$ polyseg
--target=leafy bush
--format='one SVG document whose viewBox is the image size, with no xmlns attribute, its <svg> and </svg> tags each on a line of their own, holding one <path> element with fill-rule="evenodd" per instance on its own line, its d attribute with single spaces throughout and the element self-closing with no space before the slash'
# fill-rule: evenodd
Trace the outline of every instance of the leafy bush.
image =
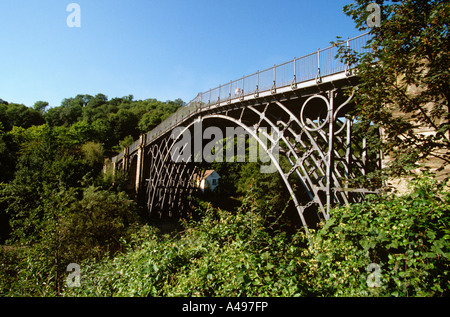
<svg viewBox="0 0 450 317">
<path fill-rule="evenodd" d="M 10 296 L 54 296 L 59 294 L 62 286 L 65 282 L 67 265 L 71 263 L 79 263 L 85 259 L 100 259 L 108 255 L 112 256 L 123 249 L 122 239 L 129 237 L 130 231 L 137 220 L 134 202 L 130 201 L 126 194 L 110 192 L 90 187 L 85 189 L 79 201 L 76 189 L 45 189 L 43 201 L 41 206 L 43 218 L 39 219 L 40 227 L 39 235 L 33 243 L 22 247 L 17 246 L 9 247 L 10 252 L 2 251 L 0 255 L 2 260 L 0 290 Z"/>
<path fill-rule="evenodd" d="M 162 235 L 153 228 L 146 226 L 139 231 L 129 245 L 130 251 L 125 254 L 119 255 L 111 261 L 103 260 L 99 262 L 87 261 L 81 265 L 81 288 L 68 288 L 63 295 L 70 296 L 80 295 L 85 296 L 289 296 L 302 295 L 302 268 L 306 265 L 302 260 L 305 250 L 302 235 L 291 239 L 281 232 L 269 233 L 263 211 L 270 215 L 270 210 L 262 210 L 270 207 L 257 205 L 255 195 L 251 190 L 242 205 L 235 213 L 210 207 L 200 211 L 202 220 L 198 222 L 193 220 L 184 222 L 184 230 L 178 233 L 176 237 L 168 235 Z"/>
<path fill-rule="evenodd" d="M 400 197 L 373 197 L 363 203 L 335 209 L 331 220 L 308 238 L 300 232 L 290 237 L 267 219 L 273 219 L 273 210 L 266 204 L 260 204 L 252 189 L 244 200 L 242 206 L 234 213 L 209 206 L 200 211 L 202 219 L 198 221 L 185 221 L 184 229 L 175 236 L 163 235 L 147 225 L 134 234 L 127 253 L 121 254 L 111 260 L 105 259 L 99 261 L 87 260 L 81 264 L 81 288 L 65 288 L 63 296 L 337 296 L 449 296 L 448 260 L 449 252 L 449 217 L 450 195 L 429 179 L 421 178 L 414 182 L 415 190 L 411 195 Z M 376 262 L 380 271 L 367 271 L 368 266 Z M 373 287 L 372 277 L 379 273 L 380 281 Z"/>
<path fill-rule="evenodd" d="M 113 254 L 121 249 L 122 245 L 120 239 L 127 236 L 129 229 L 137 220 L 135 203 L 129 199 L 127 195 L 123 192 L 117 194 L 97 189 L 93 187 L 88 187 L 84 192 L 83 199 L 75 203 L 70 207 L 72 211 L 63 221 L 62 233 L 67 244 L 75 248 L 71 253 L 73 254 L 72 262 L 76 262 L 85 258 L 90 258 L 94 256 L 100 257 L 107 252 Z"/>
<path fill-rule="evenodd" d="M 433 180 L 425 177 L 420 177 L 411 183 L 414 190 L 412 194 L 400 197 L 373 197 L 362 203 L 335 209 L 331 219 L 312 237 L 310 250 L 313 255 L 310 271 L 312 280 L 311 287 L 317 295 L 334 296 L 449 296 L 449 290 L 450 222 L 450 193 L 446 191 Z M 371 274 L 379 274 L 379 287 L 367 288 L 369 273 L 368 268 L 371 263 L 378 265 L 380 271 Z"/>
<path fill-rule="evenodd" d="M 430 178 L 420 177 L 411 183 L 414 188 L 411 194 L 400 197 L 392 196 L 371 197 L 365 202 L 334 209 L 330 220 L 307 238 L 301 231 L 289 236 L 274 219 L 282 217 L 279 210 L 262 201 L 251 188 L 239 208 L 232 212 L 208 205 L 198 210 L 200 220 L 188 219 L 183 221 L 181 231 L 163 234 L 157 229 L 148 225 L 137 227 L 131 226 L 133 206 L 125 196 L 93 188 L 85 189 L 82 200 L 76 201 L 74 192 L 54 192 L 44 206 L 55 211 L 42 234 L 40 243 L 30 247 L 16 247 L 1 251 L 0 292 L 5 295 L 79 296 L 449 296 L 449 225 L 450 193 Z M 81 268 L 81 287 L 69 288 L 65 285 L 66 267 L 71 262 L 79 263 Z M 121 248 L 123 252 L 115 253 L 113 257 L 100 256 Z"/>
</svg>

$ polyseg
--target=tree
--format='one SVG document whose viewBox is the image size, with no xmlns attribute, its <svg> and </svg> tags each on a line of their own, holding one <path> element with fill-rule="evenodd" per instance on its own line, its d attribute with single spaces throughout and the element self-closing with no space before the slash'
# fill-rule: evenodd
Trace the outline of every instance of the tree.
<svg viewBox="0 0 450 317">
<path fill-rule="evenodd" d="M 15 168 L 15 162 L 17 158 L 17 154 L 18 148 L 11 135 L 4 132 L 3 123 L 0 120 L 0 172 L 1 170 L 0 177 L 0 183 L 2 182 L 11 180 L 14 174 Z"/>
<path fill-rule="evenodd" d="M 10 124 L 10 123 L 6 114 L 7 108 L 8 110 L 8 106 L 7 102 L 6 104 L 0 102 L 0 122 L 2 125 L 3 132 L 4 131 L 9 131 L 12 127 Z"/>
<path fill-rule="evenodd" d="M 94 140 L 103 144 L 107 147 L 111 147 L 116 144 L 114 139 L 112 135 L 112 128 L 108 120 L 104 119 L 96 119 L 92 124 L 92 129 L 93 127 L 95 137 Z"/>
<path fill-rule="evenodd" d="M 48 109 L 48 110 L 44 115 L 45 120 L 48 125 L 52 127 L 65 125 L 64 124 L 63 117 L 62 115 L 63 107 L 55 107 Z"/>
<path fill-rule="evenodd" d="M 174 103 L 178 104 L 180 108 L 181 107 L 182 107 L 186 105 L 186 103 L 180 98 L 178 98 L 174 100 Z"/>
<path fill-rule="evenodd" d="M 64 125 L 69 126 L 77 122 L 82 116 L 83 109 L 81 105 L 76 103 L 70 103 L 69 105 L 65 106 L 62 110 L 60 115 Z"/>
<path fill-rule="evenodd" d="M 113 133 L 116 140 L 123 140 L 126 136 L 131 135 L 135 138 L 139 137 L 139 133 L 137 128 L 139 120 L 138 118 L 132 111 L 124 109 L 120 109 L 117 113 L 112 115 L 110 118 L 110 122 L 113 129 Z"/>
<path fill-rule="evenodd" d="M 49 103 L 44 101 L 38 101 L 34 103 L 33 109 L 37 111 L 42 115 L 45 113 L 45 109 L 49 106 Z"/>
<path fill-rule="evenodd" d="M 3 122 L 5 127 L 11 128 L 15 126 L 26 128 L 30 127 L 34 125 L 41 125 L 45 123 L 41 113 L 31 108 L 26 107 L 25 105 L 21 104 L 10 103 L 5 107 L 3 104 L 0 110 L 0 118 Z"/>
<path fill-rule="evenodd" d="M 138 124 L 141 133 L 146 133 L 150 131 L 156 127 L 157 125 L 161 123 L 161 113 L 157 112 L 153 111 L 155 112 L 149 112 L 145 113 L 141 119 Z"/>
<path fill-rule="evenodd" d="M 371 50 L 363 54 L 356 54 L 350 51 L 343 45 L 340 50 L 341 57 L 351 64 L 358 63 L 357 72 L 361 81 L 355 100 L 357 108 L 356 113 L 367 127 L 372 125 L 379 126 L 383 133 L 383 142 L 379 146 L 390 159 L 389 167 L 384 171 L 393 176 L 404 175 L 419 167 L 419 163 L 432 162 L 439 167 L 437 172 L 450 165 L 450 86 L 450 61 L 449 57 L 450 45 L 448 27 L 450 19 L 450 4 L 443 0 L 406 0 L 399 2 L 381 0 L 376 1 L 381 9 L 381 27 L 372 27 L 369 31 L 371 38 L 366 46 Z M 357 0 L 352 4 L 344 6 L 344 12 L 354 20 L 358 29 L 365 32 L 368 28 L 367 21 L 371 12 L 366 10 L 371 0 Z"/>
<path fill-rule="evenodd" d="M 93 126 L 87 122 L 85 121 L 78 121 L 70 127 L 68 134 L 71 140 L 76 144 L 80 145 L 89 141 L 91 141 L 95 140 L 95 131 Z"/>
<path fill-rule="evenodd" d="M 137 221 L 136 206 L 124 192 L 117 193 L 101 190 L 93 187 L 89 187 L 84 190 L 83 199 L 76 203 L 72 215 L 68 216 L 65 225 L 67 229 L 62 231 L 65 235 L 66 240 L 79 260 L 94 255 L 101 256 L 108 251 L 112 254 L 120 249 L 122 245 L 120 241 L 121 237 L 125 236 L 130 225 Z"/>
<path fill-rule="evenodd" d="M 63 125 L 68 127 L 77 122 L 81 118 L 83 114 L 83 110 L 84 102 L 80 97 L 76 98 L 67 98 L 62 101 L 61 106 L 57 107 L 50 108 L 44 115 L 46 121 L 51 127 L 58 126 L 63 126 Z"/>
<path fill-rule="evenodd" d="M 82 145 L 81 151 L 82 151 L 84 158 L 85 161 L 90 167 L 99 169 L 100 170 L 103 165 L 104 161 L 104 150 L 102 145 L 101 144 L 90 141 Z"/>
<path fill-rule="evenodd" d="M 100 146 L 95 149 L 85 149 L 84 153 L 75 147 L 71 147 L 70 141 L 61 140 L 61 136 L 57 135 L 62 129 L 57 130 L 46 125 L 26 129 L 15 127 L 9 134 L 20 149 L 17 161 L 17 169 L 12 180 L 0 187 L 0 204 L 5 204 L 5 210 L 9 217 L 12 231 L 11 237 L 17 241 L 30 242 L 37 238 L 40 231 L 45 224 L 43 220 L 45 216 L 43 206 L 45 195 L 44 189 L 49 190 L 80 187 L 84 178 L 95 175 L 101 168 L 93 169 L 91 163 L 96 160 L 92 157 L 99 154 L 94 151 L 101 151 Z"/>
</svg>

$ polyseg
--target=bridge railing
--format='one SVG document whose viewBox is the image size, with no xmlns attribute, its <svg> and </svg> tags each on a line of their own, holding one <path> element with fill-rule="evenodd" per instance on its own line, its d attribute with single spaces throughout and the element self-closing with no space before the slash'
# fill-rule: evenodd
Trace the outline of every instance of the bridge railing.
<svg viewBox="0 0 450 317">
<path fill-rule="evenodd" d="M 187 104 L 187 107 L 194 103 L 200 103 L 204 105 L 209 105 L 230 100 L 239 97 L 244 97 L 250 95 L 299 83 L 345 71 L 352 66 L 345 63 L 335 58 L 341 45 L 347 45 L 347 47 L 358 53 L 364 52 L 366 43 L 368 38 L 368 33 L 346 40 L 340 45 L 334 45 L 324 49 L 320 49 L 315 52 L 269 68 L 219 86 L 203 93 L 199 93 L 197 97 Z"/>
<path fill-rule="evenodd" d="M 163 134 L 177 126 L 183 120 L 203 108 L 229 101 L 238 98 L 242 99 L 252 95 L 256 96 L 260 93 L 271 91 L 288 86 L 294 86 L 300 83 L 343 72 L 348 70 L 356 65 L 349 65 L 335 58 L 341 45 L 346 45 L 348 48 L 357 53 L 363 53 L 368 51 L 366 44 L 369 38 L 369 33 L 366 33 L 350 39 L 338 45 L 331 46 L 292 60 L 243 77 L 199 94 L 185 106 L 181 108 L 161 123 L 147 134 L 147 144 L 151 143 L 153 139 Z M 139 139 L 128 148 L 131 154 L 139 146 Z M 112 160 L 117 162 L 121 158 L 120 154 Z"/>
</svg>

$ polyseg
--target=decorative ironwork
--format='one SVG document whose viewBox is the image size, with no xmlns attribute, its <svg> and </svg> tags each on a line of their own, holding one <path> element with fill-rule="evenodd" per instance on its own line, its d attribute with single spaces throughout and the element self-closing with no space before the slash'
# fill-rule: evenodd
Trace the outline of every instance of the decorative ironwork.
<svg viewBox="0 0 450 317">
<path fill-rule="evenodd" d="M 172 135 L 174 128 L 181 127 L 202 133 L 202 128 L 215 125 L 241 127 L 263 147 L 271 162 L 283 180 L 304 227 L 308 231 L 307 210 L 315 210 L 318 217 L 328 221 L 329 217 L 332 205 L 349 203 L 362 200 L 369 191 L 363 188 L 348 187 L 348 180 L 367 174 L 368 169 L 377 167 L 377 158 L 368 158 L 365 137 L 355 129 L 357 121 L 349 115 L 354 94 L 344 95 L 349 88 L 357 86 L 357 79 L 349 69 L 349 65 L 339 64 L 334 68 L 325 63 L 321 57 L 324 53 L 331 54 L 336 47 L 332 47 L 240 79 L 198 95 L 188 106 L 181 109 L 135 144 L 112 160 L 116 167 L 122 165 L 129 174 L 137 173 L 136 183 L 143 182 L 144 187 L 136 185 L 137 196 L 144 200 L 150 213 L 161 216 L 166 212 L 170 217 L 175 213 L 190 209 L 190 198 L 198 189 L 193 182 L 193 177 L 199 166 L 195 151 L 187 158 L 182 158 L 179 154 L 173 157 L 174 144 L 178 144 L 181 134 Z M 311 73 L 306 81 L 299 65 L 310 59 L 317 62 L 318 70 L 316 74 Z M 263 80 L 272 71 L 273 80 L 269 85 Z M 138 157 L 136 167 L 129 163 L 137 152 Z M 360 41 L 359 37 L 347 41 L 347 45 Z M 294 80 L 288 80 L 281 75 L 283 71 Z M 274 134 L 265 133 L 264 129 L 278 132 Z M 368 162 L 375 160 L 375 164 L 369 166 Z"/>
</svg>

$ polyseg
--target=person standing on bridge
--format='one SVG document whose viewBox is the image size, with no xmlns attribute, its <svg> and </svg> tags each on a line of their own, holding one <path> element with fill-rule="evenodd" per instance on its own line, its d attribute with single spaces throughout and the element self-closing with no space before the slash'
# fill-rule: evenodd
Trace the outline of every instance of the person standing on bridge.
<svg viewBox="0 0 450 317">
<path fill-rule="evenodd" d="M 241 95 L 241 91 L 240 87 L 237 87 L 235 91 L 235 96 L 239 97 Z"/>
</svg>

